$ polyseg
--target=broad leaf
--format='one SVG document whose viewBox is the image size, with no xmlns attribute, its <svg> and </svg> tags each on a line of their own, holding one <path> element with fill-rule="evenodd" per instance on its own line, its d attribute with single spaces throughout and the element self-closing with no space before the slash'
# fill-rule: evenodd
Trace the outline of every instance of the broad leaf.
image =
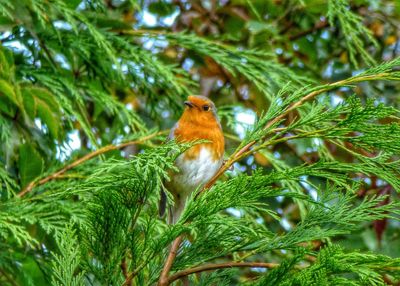
<svg viewBox="0 0 400 286">
<path fill-rule="evenodd" d="M 13 59 L 12 54 L 8 51 L 5 50 L 0 47 L 0 76 L 1 78 L 10 79 L 12 76 Z M 1 24 L 1 16 L 0 18 L 0 26 Z"/>
<path fill-rule="evenodd" d="M 19 173 L 22 187 L 26 186 L 28 183 L 32 181 L 42 173 L 44 165 L 44 161 L 36 149 L 29 143 L 25 143 L 19 147 L 19 158 L 18 163 L 19 169 Z"/>
<path fill-rule="evenodd" d="M 61 127 L 59 118 L 60 114 L 60 107 L 53 94 L 43 88 L 31 86 L 27 86 L 22 88 L 24 106 L 29 117 L 32 119 L 37 116 L 40 118 L 47 127 L 52 137 L 58 139 L 59 137 Z"/>
<path fill-rule="evenodd" d="M 10 83 L 3 79 L 0 79 L 0 97 L 6 97 L 6 98 L 17 106 L 19 106 L 19 104 L 17 96 L 14 90 L 14 88 Z"/>
</svg>

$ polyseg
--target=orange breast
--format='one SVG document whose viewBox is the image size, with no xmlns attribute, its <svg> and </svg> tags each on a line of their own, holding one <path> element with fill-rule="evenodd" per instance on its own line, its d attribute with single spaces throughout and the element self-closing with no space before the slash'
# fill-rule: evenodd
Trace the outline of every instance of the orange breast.
<svg viewBox="0 0 400 286">
<path fill-rule="evenodd" d="M 223 157 L 224 151 L 224 137 L 220 126 L 217 121 L 213 122 L 207 122 L 207 124 L 193 124 L 193 122 L 180 119 L 178 123 L 177 127 L 174 132 L 175 137 L 178 142 L 192 142 L 198 140 L 207 140 L 211 143 L 206 143 L 198 144 L 192 147 L 184 153 L 185 158 L 192 160 L 198 157 L 199 154 L 202 147 L 208 148 L 212 153 L 213 159 L 219 160 Z"/>
</svg>

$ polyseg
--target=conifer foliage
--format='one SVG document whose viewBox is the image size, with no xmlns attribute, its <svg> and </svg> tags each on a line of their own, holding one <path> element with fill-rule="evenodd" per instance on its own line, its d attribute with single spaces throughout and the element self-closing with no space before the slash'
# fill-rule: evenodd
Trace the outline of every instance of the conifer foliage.
<svg viewBox="0 0 400 286">
<path fill-rule="evenodd" d="M 398 101 L 400 94 L 400 8 L 396 1 L 345 0 L 313 1 L 244 1 L 26 0 L 16 1 L 0 0 L 0 285 L 369 285 L 397 285 L 400 281 L 400 133 Z M 216 177 L 204 187 L 193 191 L 178 222 L 172 225 L 158 215 L 159 197 L 177 156 L 198 142 L 183 144 L 165 140 L 170 128 L 180 115 L 183 101 L 189 94 L 204 94 L 216 102 L 226 138 L 226 161 Z"/>
</svg>

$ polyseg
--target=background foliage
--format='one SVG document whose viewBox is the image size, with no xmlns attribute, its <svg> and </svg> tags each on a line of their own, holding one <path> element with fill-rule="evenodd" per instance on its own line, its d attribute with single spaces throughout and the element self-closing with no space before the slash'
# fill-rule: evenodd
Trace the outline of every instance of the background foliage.
<svg viewBox="0 0 400 286">
<path fill-rule="evenodd" d="M 400 129 L 399 124 L 400 6 L 397 0 L 304 0 L 164 1 L 0 0 L 0 285 L 151 285 L 157 283 L 172 242 L 181 234 L 184 239 L 168 277 L 170 283 L 197 285 L 395 285 L 400 284 L 399 171 Z M 189 146 L 177 146 L 174 142 L 163 144 L 165 136 L 182 111 L 182 101 L 190 94 L 204 94 L 215 101 L 226 137 L 226 158 L 235 168 L 226 172 L 219 182 L 196 198 L 192 197 L 180 221 L 175 225 L 169 225 L 157 215 L 159 192 L 175 157 Z"/>
</svg>

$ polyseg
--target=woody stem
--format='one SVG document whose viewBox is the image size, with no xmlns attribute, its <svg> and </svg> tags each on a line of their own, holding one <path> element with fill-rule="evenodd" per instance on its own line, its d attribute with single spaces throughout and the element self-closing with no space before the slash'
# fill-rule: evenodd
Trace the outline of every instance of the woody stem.
<svg viewBox="0 0 400 286">
<path fill-rule="evenodd" d="M 183 235 L 179 235 L 174 241 L 171 247 L 169 254 L 165 263 L 158 282 L 158 286 L 166 286 L 170 284 L 170 281 L 168 276 L 170 269 L 171 269 L 176 256 L 180 245 L 183 239 Z"/>
<path fill-rule="evenodd" d="M 279 266 L 279 264 L 273 263 L 251 262 L 225 262 L 227 263 L 210 264 L 206 264 L 196 267 L 186 269 L 178 272 L 174 274 L 169 277 L 168 282 L 171 283 L 181 278 L 189 275 L 192 274 L 206 271 L 211 270 L 227 268 L 240 267 L 246 267 L 269 268 L 274 268 L 278 266 Z"/>
<path fill-rule="evenodd" d="M 126 142 L 116 145 L 111 145 L 105 146 L 82 157 L 65 166 L 57 171 L 39 180 L 33 181 L 26 186 L 17 196 L 22 197 L 31 191 L 35 186 L 42 185 L 50 181 L 61 177 L 64 173 L 73 168 L 95 157 L 105 153 L 111 151 L 123 148 L 130 145 L 138 144 L 151 139 L 166 132 L 167 131 L 159 131 L 161 132 L 156 132 L 136 140 Z"/>
</svg>

